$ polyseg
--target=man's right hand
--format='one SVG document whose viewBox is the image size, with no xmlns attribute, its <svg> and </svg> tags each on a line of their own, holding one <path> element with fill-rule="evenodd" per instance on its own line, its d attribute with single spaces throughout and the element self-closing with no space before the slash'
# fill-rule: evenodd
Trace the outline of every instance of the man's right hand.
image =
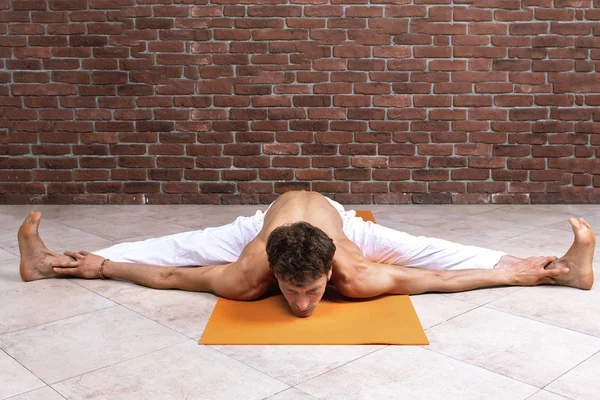
<svg viewBox="0 0 600 400">
<path fill-rule="evenodd" d="M 99 277 L 98 273 L 104 260 L 104 258 L 85 251 L 74 252 L 70 251 L 67 251 L 63 253 L 72 258 L 72 261 L 61 262 L 57 260 L 52 261 L 52 265 L 54 272 L 61 274 L 73 276 L 88 279 L 94 279 Z"/>
<path fill-rule="evenodd" d="M 568 273 L 569 269 L 565 267 L 548 269 L 544 268 L 558 258 L 550 255 L 545 257 L 531 257 L 518 262 L 507 268 L 507 272 L 510 273 L 510 285 L 529 286 L 533 286 L 541 284 L 554 284 L 555 282 L 554 277 L 564 275 Z"/>
</svg>

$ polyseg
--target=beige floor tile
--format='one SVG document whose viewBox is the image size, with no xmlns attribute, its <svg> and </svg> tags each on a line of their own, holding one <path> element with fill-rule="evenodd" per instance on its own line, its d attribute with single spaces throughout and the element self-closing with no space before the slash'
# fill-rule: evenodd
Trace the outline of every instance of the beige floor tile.
<svg viewBox="0 0 600 400">
<path fill-rule="evenodd" d="M 429 348 L 434 351 L 539 387 L 543 387 L 596 352 L 600 349 L 600 339 L 587 335 L 556 327 L 487 308 L 481 307 L 432 328 L 427 333 L 431 344 Z"/>
<path fill-rule="evenodd" d="M 186 220 L 181 217 L 188 217 L 185 219 L 189 220 L 191 216 L 197 216 L 201 218 L 212 213 L 216 210 L 222 211 L 227 217 L 243 215 L 252 215 L 257 210 L 266 210 L 269 205 L 230 205 L 183 204 L 179 205 L 115 205 L 114 207 L 119 210 L 152 217 L 164 221 L 169 221 L 169 218 Z"/>
<path fill-rule="evenodd" d="M 7 251 L 0 249 L 0 265 L 1 265 L 8 262 L 18 261 L 20 259 L 19 255 L 11 253 Z"/>
<path fill-rule="evenodd" d="M 64 398 L 51 388 L 51 387 L 48 386 L 38 389 L 10 398 L 10 400 L 64 400 Z"/>
<path fill-rule="evenodd" d="M 212 294 L 193 292 L 152 290 L 133 297 L 120 297 L 118 300 L 119 303 L 194 340 L 199 340 L 213 311 L 218 298 Z"/>
<path fill-rule="evenodd" d="M 376 222 L 381 225 L 398 231 L 407 233 L 414 236 L 426 236 L 432 230 L 430 228 L 419 226 L 404 222 L 404 218 L 400 218 L 392 216 L 384 216 L 380 217 L 376 215 L 374 215 Z"/>
<path fill-rule="evenodd" d="M 561 396 L 557 394 L 545 390 L 541 390 L 526 400 L 569 400 L 569 398 Z"/>
<path fill-rule="evenodd" d="M 426 329 L 455 317 L 473 309 L 478 306 L 462 301 L 449 298 L 439 294 L 422 294 L 410 296 L 411 300 L 424 329 Z"/>
<path fill-rule="evenodd" d="M 446 400 L 481 400 L 524 399 L 536 392 L 537 388 L 449 358 L 423 348 L 408 346 L 390 346 L 299 385 L 297 388 L 320 399 L 343 399 L 347 400 L 360 399 L 437 399 L 442 397 Z"/>
<path fill-rule="evenodd" d="M 92 312 L 5 335 L 0 336 L 0 347 L 14 358 L 47 383 L 53 383 L 82 374 L 186 341 L 188 338 L 120 306 L 116 306 Z"/>
<path fill-rule="evenodd" d="M 423 236 L 441 239 L 469 246 L 488 248 L 492 245 L 510 236 L 505 234 L 503 235 L 498 232 L 486 231 L 477 232 L 466 229 L 448 230 L 435 228 L 431 227 Z M 477 234 L 481 232 L 481 236 Z"/>
<path fill-rule="evenodd" d="M 192 339 L 199 340 L 211 315 L 218 298 L 211 293 L 189 292 L 174 290 L 158 290 L 144 287 L 128 282 L 113 280 L 73 280 L 73 282 L 86 288 L 168 327 Z"/>
<path fill-rule="evenodd" d="M 185 209 L 191 206 L 189 205 L 161 205 L 148 204 L 144 205 L 114 205 L 114 209 L 120 211 L 137 214 L 139 215 L 150 216 L 158 213 L 165 212 L 165 214 L 169 214 L 172 211 L 176 211 L 180 209 Z M 193 207 L 196 207 L 198 211 L 203 212 L 212 209 L 213 205 L 191 205 Z"/>
<path fill-rule="evenodd" d="M 65 226 L 61 226 L 51 229 L 40 229 L 40 236 L 47 248 L 56 253 L 61 254 L 65 251 L 75 251 L 84 250 L 91 251 L 110 246 L 112 242 L 103 238 L 80 230 Z M 0 242 L 0 246 L 4 249 L 16 255 L 19 255 L 18 241 L 15 239 L 6 240 Z"/>
<path fill-rule="evenodd" d="M 290 388 L 267 398 L 264 400 L 314 400 L 318 398 L 316 398 L 295 388 Z"/>
<path fill-rule="evenodd" d="M 446 216 L 477 215 L 507 207 L 506 205 L 420 205 L 408 204 L 406 205 L 349 205 L 344 207 L 347 209 L 366 209 L 371 210 L 375 215 L 375 212 L 385 215 L 411 215 L 417 212 L 422 213 L 445 214 Z"/>
<path fill-rule="evenodd" d="M 600 214 L 597 216 L 585 217 L 585 220 L 596 234 L 600 234 Z M 550 225 L 549 228 L 564 230 L 572 233 L 572 227 L 568 221 L 565 221 Z"/>
<path fill-rule="evenodd" d="M 115 303 L 103 297 L 99 296 L 64 279 L 50 279 L 30 282 L 18 289 L 0 291 L 0 334 L 7 333 L 23 329 L 104 308 L 114 305 Z"/>
<path fill-rule="evenodd" d="M 411 206 L 398 208 L 393 211 L 385 208 L 379 208 L 366 206 L 361 209 L 368 209 L 372 211 L 377 221 L 384 224 L 388 221 L 400 221 L 407 224 L 422 227 L 435 227 L 442 221 L 448 222 L 453 221 L 457 221 L 464 217 L 464 214 L 450 212 L 448 209 L 440 207 L 415 207 Z M 383 215 L 379 219 L 378 215 Z"/>
<path fill-rule="evenodd" d="M 103 238 L 78 229 L 67 226 L 42 216 L 40 224 L 39 231 L 41 237 L 47 247 L 54 252 L 61 253 L 66 250 L 78 250 L 103 248 L 112 243 Z M 17 236 L 18 229 L 26 215 L 22 217 L 7 217 L 13 219 L 8 228 L 3 225 L 3 230 L 0 234 L 0 248 L 4 251 L 10 253 L 15 257 L 19 257 L 19 250 Z M 0 216 L 0 220 L 7 219 Z"/>
<path fill-rule="evenodd" d="M 22 221 L 30 211 L 42 212 L 42 219 L 61 220 L 59 219 L 65 218 L 84 217 L 92 215 L 101 215 L 107 212 L 112 212 L 117 211 L 116 206 L 108 205 L 48 205 L 36 204 L 32 205 L 0 205 L 0 213 L 16 216 Z"/>
<path fill-rule="evenodd" d="M 527 225 L 518 224 L 510 222 L 493 220 L 484 218 L 479 215 L 477 216 L 465 216 L 458 220 L 454 220 L 447 222 L 441 222 L 431 229 L 427 236 L 436 237 L 447 240 L 480 247 L 488 247 L 488 245 L 512 238 L 526 233 L 536 229 Z"/>
<path fill-rule="evenodd" d="M 5 215 L 22 216 L 22 220 L 29 211 L 35 211 L 36 205 L 0 205 L 0 213 Z"/>
<path fill-rule="evenodd" d="M 211 346 L 226 355 L 290 385 L 295 385 L 382 348 L 383 346 L 292 346 L 220 346 Z"/>
<path fill-rule="evenodd" d="M 533 207 L 538 210 L 547 210 L 551 212 L 558 213 L 566 214 L 570 216 L 577 217 L 600 216 L 600 207 L 596 204 L 559 204 L 555 205 L 549 204 L 541 204 L 537 205 L 524 205 L 521 207 L 528 208 Z"/>
<path fill-rule="evenodd" d="M 552 255 L 559 257 L 565 254 L 572 245 L 574 238 L 572 231 L 549 228 L 540 228 L 488 246 L 489 248 L 504 251 L 511 255 L 524 258 L 533 256 Z M 596 246 L 596 253 L 598 253 L 598 243 Z"/>
<path fill-rule="evenodd" d="M 524 289 L 495 301 L 487 305 L 488 307 L 554 325 L 595 336 L 600 337 L 600 295 L 600 291 L 586 291 L 565 287 L 555 287 L 546 285 Z"/>
<path fill-rule="evenodd" d="M 600 398 L 600 378 L 598 380 L 600 368 L 600 352 L 593 356 L 550 384 L 546 389 L 555 393 L 577 400 L 596 400 Z"/>
<path fill-rule="evenodd" d="M 18 229 L 22 224 L 27 216 L 27 211 L 22 215 L 16 216 L 8 214 L 0 214 L 0 225 L 2 228 L 0 232 L 0 247 L 4 250 L 19 255 L 18 251 L 11 250 L 19 248 L 15 245 L 18 243 L 17 238 Z M 55 221 L 42 219 L 40 226 L 40 232 L 46 232 L 50 236 L 52 231 L 57 230 L 64 229 L 65 226 Z"/>
<path fill-rule="evenodd" d="M 494 288 L 480 289 L 455 293 L 444 293 L 443 296 L 462 301 L 478 305 L 484 305 L 495 300 L 502 298 L 510 294 L 523 289 L 522 287 L 496 287 Z"/>
<path fill-rule="evenodd" d="M 218 207 L 219 213 L 214 212 L 215 209 L 210 206 L 182 205 L 173 210 L 167 209 L 161 210 L 149 215 L 152 218 L 167 222 L 184 226 L 191 230 L 202 229 L 206 227 L 219 226 L 231 223 L 239 216 L 253 216 L 257 210 L 265 210 L 269 206 L 253 205 L 252 206 L 244 205 L 240 206 L 236 205 L 226 205 Z"/>
<path fill-rule="evenodd" d="M 205 346 L 199 346 L 195 341 L 191 341 L 171 347 L 55 384 L 53 388 L 69 400 L 112 400 L 117 398 L 131 400 L 142 399 L 180 400 L 184 398 L 210 400 L 218 400 L 243 399 L 247 400 L 262 399 L 288 388 L 288 386 Z"/>
<path fill-rule="evenodd" d="M 0 350 L 0 399 L 4 399 L 45 386 L 43 382 L 33 374 L 4 352 Z"/>
<path fill-rule="evenodd" d="M 13 260 L 9 261 L 0 262 L 0 291 L 14 289 L 23 288 L 27 287 L 27 283 L 22 281 L 19 272 L 19 262 L 18 258 Z"/>
<path fill-rule="evenodd" d="M 477 215 L 483 218 L 490 219 L 499 222 L 509 222 L 515 224 L 536 227 L 546 227 L 553 224 L 560 223 L 566 223 L 570 215 L 559 211 L 559 210 L 552 211 L 547 209 L 539 209 L 518 205 L 509 205 L 502 208 L 482 213 L 482 214 Z"/>
<path fill-rule="evenodd" d="M 122 212 L 108 213 L 104 215 L 75 218 L 64 218 L 60 220 L 62 224 L 78 229 L 109 240 L 115 241 L 142 235 L 150 235 L 157 237 L 190 230 L 183 226 L 165 222 L 163 223 L 149 217 L 121 211 Z"/>
<path fill-rule="evenodd" d="M 90 291 L 96 293 L 117 303 L 119 303 L 121 299 L 128 299 L 138 297 L 143 298 L 147 296 L 146 292 L 151 292 L 156 290 L 126 281 L 111 279 L 104 280 L 98 279 L 89 280 L 76 278 L 70 278 L 69 281 Z"/>
</svg>

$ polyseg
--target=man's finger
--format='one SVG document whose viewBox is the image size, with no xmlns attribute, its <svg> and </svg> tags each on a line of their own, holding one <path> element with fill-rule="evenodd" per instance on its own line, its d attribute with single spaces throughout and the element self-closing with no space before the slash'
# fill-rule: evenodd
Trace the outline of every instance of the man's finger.
<svg viewBox="0 0 600 400">
<path fill-rule="evenodd" d="M 554 284 L 556 283 L 553 278 L 548 277 L 544 277 L 537 282 L 540 284 Z"/>
<path fill-rule="evenodd" d="M 567 274 L 570 271 L 569 268 L 565 267 L 561 268 L 554 268 L 546 270 L 544 275 L 547 277 L 551 277 L 563 275 Z"/>
<path fill-rule="evenodd" d="M 85 256 L 90 254 L 89 252 L 85 251 L 79 251 L 79 253 Z"/>
<path fill-rule="evenodd" d="M 71 257 L 74 258 L 78 259 L 79 258 L 83 258 L 83 256 L 78 252 L 69 251 L 65 251 L 63 254 Z"/>
<path fill-rule="evenodd" d="M 61 261 L 55 260 L 51 262 L 52 267 L 70 268 L 74 268 L 78 266 L 79 265 L 79 261 Z"/>
<path fill-rule="evenodd" d="M 71 268 L 53 268 L 53 271 L 59 274 L 72 275 L 75 270 Z"/>
<path fill-rule="evenodd" d="M 541 265 L 544 266 L 545 266 L 556 260 L 558 258 L 555 256 L 543 256 L 541 257 L 537 257 L 536 262 Z"/>
</svg>

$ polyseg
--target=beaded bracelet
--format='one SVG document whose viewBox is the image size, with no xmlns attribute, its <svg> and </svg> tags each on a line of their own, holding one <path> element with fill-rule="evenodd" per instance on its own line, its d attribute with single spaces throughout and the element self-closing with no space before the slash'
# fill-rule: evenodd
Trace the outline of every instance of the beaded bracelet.
<svg viewBox="0 0 600 400">
<path fill-rule="evenodd" d="M 108 259 L 104 259 L 101 264 L 100 268 L 98 272 L 98 277 L 101 279 L 105 280 L 106 278 L 103 273 L 103 269 L 106 262 L 111 261 Z"/>
</svg>

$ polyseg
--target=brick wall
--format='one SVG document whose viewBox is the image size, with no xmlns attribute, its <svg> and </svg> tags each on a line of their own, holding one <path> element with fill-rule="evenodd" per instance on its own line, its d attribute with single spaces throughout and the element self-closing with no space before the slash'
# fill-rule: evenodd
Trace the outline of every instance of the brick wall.
<svg viewBox="0 0 600 400">
<path fill-rule="evenodd" d="M 520 203 L 600 202 L 600 0 L 370 0 L 245 0 L 0 0 L 0 203 L 265 203 L 287 190 L 308 189 L 326 193 L 344 203 Z"/>
</svg>

